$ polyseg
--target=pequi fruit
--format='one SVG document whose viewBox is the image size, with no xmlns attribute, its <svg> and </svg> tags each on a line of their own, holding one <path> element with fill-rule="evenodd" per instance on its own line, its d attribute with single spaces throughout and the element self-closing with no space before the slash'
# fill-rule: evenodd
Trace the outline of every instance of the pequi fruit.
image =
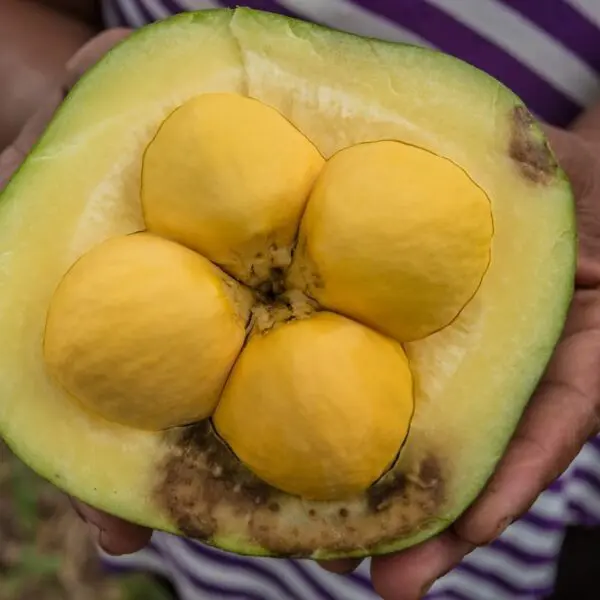
<svg viewBox="0 0 600 600">
<path fill-rule="evenodd" d="M 264 335 L 257 335 L 250 340 L 236 364 L 214 415 L 214 427 L 229 444 L 238 458 L 263 480 L 284 491 L 310 499 L 337 499 L 359 494 L 369 487 L 392 464 L 407 433 L 413 410 L 412 379 L 407 359 L 401 345 L 356 322 L 328 312 L 319 312 L 310 318 L 297 320 Z"/>
<path fill-rule="evenodd" d="M 276 110 L 250 98 L 228 94 L 203 94 L 185 103 L 165 121 L 144 157 L 141 194 L 145 223 L 149 230 L 177 241 L 203 254 L 233 276 L 250 285 L 256 286 L 268 280 L 272 268 L 288 268 L 299 221 L 308 195 L 324 161 L 317 149 Z"/>
<path fill-rule="evenodd" d="M 347 314 L 404 342 L 426 337 L 450 324 L 476 293 L 489 263 L 493 225 L 490 204 L 483 191 L 474 184 L 462 170 L 450 161 L 427 151 L 396 142 L 384 141 L 355 145 L 340 151 L 328 161 L 311 194 L 300 228 L 297 256 L 289 276 L 290 284 L 304 290 L 326 307 Z"/>
<path fill-rule="evenodd" d="M 89 409 L 113 421 L 136 427 L 158 429 L 194 422 L 208 417 L 213 413 L 228 375 L 243 346 L 251 301 L 249 293 L 201 256 L 175 243 L 144 233 L 134 235 L 110 238 L 79 259 L 64 277 L 49 306 L 44 339 L 44 353 L 49 371 L 63 387 Z M 155 401 L 160 389 L 160 402 Z"/>
<path fill-rule="evenodd" d="M 452 57 L 426 49 L 371 40 L 247 8 L 182 14 L 138 31 L 112 51 L 80 81 L 0 198 L 0 434 L 24 461 L 70 494 L 130 521 L 195 538 L 240 553 L 321 558 L 385 553 L 413 545 L 439 532 L 460 515 L 484 485 L 504 449 L 560 335 L 573 289 L 576 241 L 572 192 L 542 133 L 519 99 L 489 76 Z"/>
</svg>

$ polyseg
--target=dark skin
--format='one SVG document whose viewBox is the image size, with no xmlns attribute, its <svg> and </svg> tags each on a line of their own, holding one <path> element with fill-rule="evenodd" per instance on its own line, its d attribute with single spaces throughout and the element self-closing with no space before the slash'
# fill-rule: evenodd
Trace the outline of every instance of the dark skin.
<svg viewBox="0 0 600 600">
<path fill-rule="evenodd" d="M 99 0 L 37 0 L 37 3 L 44 5 L 68 16 L 76 18 L 90 26 L 95 28 L 99 25 L 101 18 L 101 9 Z"/>
<path fill-rule="evenodd" d="M 477 500 L 456 523 L 436 537 L 418 546 L 394 555 L 373 558 L 372 578 L 375 588 L 384 600 L 415 600 L 421 597 L 434 581 L 451 569 L 474 548 L 490 543 L 515 519 L 524 513 L 553 480 L 565 470 L 589 438 L 600 431 L 600 287 L 600 104 L 587 112 L 568 131 L 547 126 L 547 132 L 557 157 L 571 180 L 576 197 L 579 238 L 576 290 L 562 338 L 536 392 L 531 399 L 514 436 L 493 477 Z M 89 525 L 95 540 L 108 552 L 116 555 L 134 552 L 147 544 L 152 532 L 74 501 L 75 509 Z M 33 121 L 0 162 L 0 169 L 15 168 L 53 111 L 48 109 Z M 128 32 L 112 32 L 87 47 L 70 64 L 69 77 L 74 80 L 113 43 Z M 358 565 L 358 560 L 322 562 L 324 568 L 340 574 L 349 572 Z"/>
<path fill-rule="evenodd" d="M 64 75 L 65 63 L 84 43 L 97 33 L 91 21 L 83 21 L 86 11 L 79 13 L 69 12 L 66 0 L 59 2 L 49 0 L 48 4 L 24 0 L 1 0 L 0 5 L 0 98 L 0 151 L 11 143 L 42 101 Z"/>
</svg>

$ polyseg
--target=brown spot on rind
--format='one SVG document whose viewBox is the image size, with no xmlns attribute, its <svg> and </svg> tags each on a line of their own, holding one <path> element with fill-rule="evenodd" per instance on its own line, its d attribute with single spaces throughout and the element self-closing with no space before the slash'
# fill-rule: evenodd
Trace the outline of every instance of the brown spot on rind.
<svg viewBox="0 0 600 600">
<path fill-rule="evenodd" d="M 426 526 L 440 514 L 446 501 L 445 482 L 447 472 L 442 461 L 434 455 L 399 460 L 392 470 L 363 494 L 337 502 L 309 501 L 285 494 L 261 481 L 246 468 L 214 431 L 209 421 L 166 435 L 167 453 L 161 470 L 155 498 L 164 512 L 184 535 L 216 544 L 230 533 L 238 540 L 246 540 L 248 550 L 256 549 L 281 556 L 308 557 L 319 551 L 338 553 L 360 550 L 368 553 L 377 546 L 417 532 Z"/>
<path fill-rule="evenodd" d="M 433 456 L 428 456 L 420 463 L 419 476 L 420 481 L 424 487 L 431 487 L 437 485 L 441 477 L 441 469 L 439 464 Z"/>
<path fill-rule="evenodd" d="M 217 529 L 217 524 L 215 520 L 209 517 L 205 519 L 192 518 L 190 509 L 190 516 L 182 515 L 179 519 L 177 525 L 178 529 L 188 538 L 200 540 L 207 540 L 214 536 Z"/>
<path fill-rule="evenodd" d="M 170 440 L 170 450 L 164 465 L 165 476 L 156 491 L 156 500 L 171 518 L 179 530 L 187 536 L 207 541 L 218 533 L 218 520 L 215 515 L 215 510 L 224 502 L 230 504 L 238 514 L 249 514 L 256 507 L 267 503 L 273 495 L 277 496 L 279 492 L 254 476 L 238 461 L 233 453 L 217 436 L 208 420 L 172 434 L 176 438 Z M 277 502 L 269 502 L 272 507 Z"/>
<path fill-rule="evenodd" d="M 548 184 L 557 173 L 558 165 L 547 142 L 536 130 L 534 118 L 524 106 L 517 106 L 511 112 L 511 133 L 509 149 L 510 156 L 517 164 L 522 174 L 529 180 L 538 184 Z"/>
<path fill-rule="evenodd" d="M 394 498 L 401 497 L 406 488 L 407 481 L 405 475 L 401 472 L 391 471 L 375 485 L 370 488 L 367 493 L 367 500 L 369 509 L 375 513 L 379 512 L 389 506 L 393 502 Z"/>
</svg>

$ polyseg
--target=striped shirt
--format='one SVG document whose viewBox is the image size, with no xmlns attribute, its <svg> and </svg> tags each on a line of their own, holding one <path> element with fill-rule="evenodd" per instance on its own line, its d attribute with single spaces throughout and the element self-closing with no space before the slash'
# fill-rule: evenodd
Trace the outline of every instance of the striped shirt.
<svg viewBox="0 0 600 600">
<path fill-rule="evenodd" d="M 534 113 L 550 123 L 565 126 L 583 109 L 600 99 L 600 0 L 250 0 L 104 0 L 105 25 L 137 27 L 179 11 L 241 5 L 293 16 L 361 34 L 433 47 L 468 61 L 496 77 L 520 95 Z M 587 444 L 566 472 L 545 491 L 526 515 L 510 526 L 496 542 L 467 556 L 460 565 L 436 583 L 426 598 L 430 600 L 542 600 L 552 592 L 559 552 L 568 524 L 600 524 L 600 437 Z M 107 567 L 116 570 L 151 570 L 172 580 L 182 600 L 218 599 L 253 600 L 377 600 L 369 578 L 369 561 L 365 561 L 355 573 L 345 578 L 330 574 L 311 561 L 243 557 L 222 552 L 192 541 L 156 532 L 149 548 L 130 556 L 117 558 L 101 555 Z"/>
</svg>

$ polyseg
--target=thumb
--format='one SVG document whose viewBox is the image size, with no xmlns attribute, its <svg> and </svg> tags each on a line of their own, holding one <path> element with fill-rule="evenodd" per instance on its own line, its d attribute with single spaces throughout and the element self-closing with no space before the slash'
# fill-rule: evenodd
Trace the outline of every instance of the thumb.
<svg viewBox="0 0 600 600">
<path fill-rule="evenodd" d="M 75 511 L 86 524 L 95 543 L 108 554 L 117 555 L 130 554 L 142 549 L 149 543 L 152 534 L 152 530 L 128 522 L 98 510 L 71 498 L 71 502 Z"/>
</svg>

